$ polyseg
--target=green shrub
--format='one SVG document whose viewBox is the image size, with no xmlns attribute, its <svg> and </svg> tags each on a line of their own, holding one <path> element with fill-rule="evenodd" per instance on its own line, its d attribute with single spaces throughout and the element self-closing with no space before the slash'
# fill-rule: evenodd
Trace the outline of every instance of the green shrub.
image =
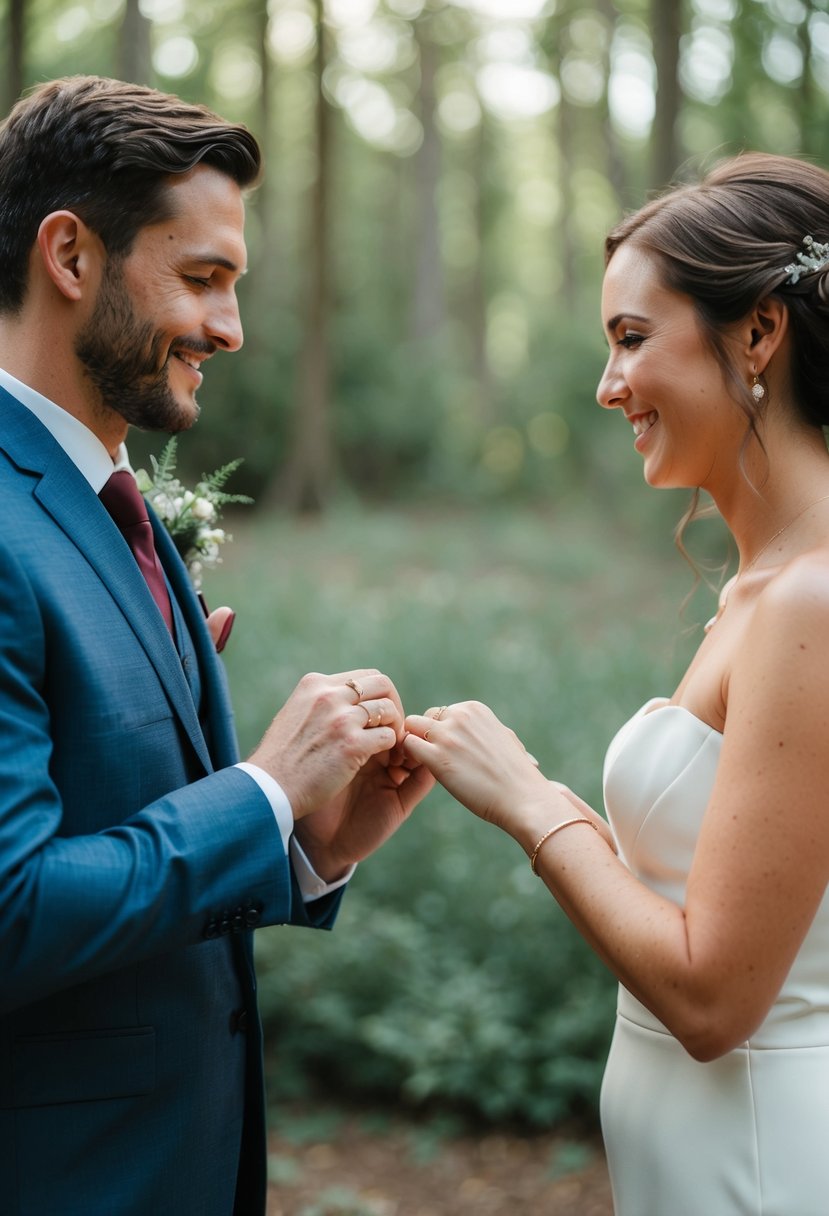
<svg viewBox="0 0 829 1216">
<path fill-rule="evenodd" d="M 615 728 L 649 696 L 671 691 L 693 637 L 683 641 L 679 607 L 691 579 L 672 551 L 669 525 L 652 526 L 647 545 L 583 501 L 552 513 L 517 511 L 420 514 L 341 512 L 314 524 L 277 517 L 240 522 L 235 543 L 204 589 L 212 603 L 231 602 L 240 617 L 226 654 L 244 751 L 249 749 L 303 672 L 375 665 L 389 672 L 411 710 L 465 698 L 485 699 L 518 733 L 548 775 L 566 781 L 598 808 L 602 757 Z M 327 1094 L 464 1111 L 486 1120 L 548 1125 L 575 1115 L 592 1118 L 613 1018 L 615 983 L 566 919 L 514 843 L 436 790 L 381 852 L 358 867 L 333 934 L 275 928 L 256 933 L 271 1095 L 301 1097 L 320 1085 Z"/>
</svg>

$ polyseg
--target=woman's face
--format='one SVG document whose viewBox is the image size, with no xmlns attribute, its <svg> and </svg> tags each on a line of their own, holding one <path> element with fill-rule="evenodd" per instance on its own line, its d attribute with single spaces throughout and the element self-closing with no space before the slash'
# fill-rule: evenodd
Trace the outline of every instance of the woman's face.
<svg viewBox="0 0 829 1216">
<path fill-rule="evenodd" d="M 602 293 L 602 317 L 611 352 L 597 391 L 598 402 L 607 409 L 620 409 L 633 427 L 635 449 L 643 456 L 645 481 L 659 487 L 703 487 L 713 493 L 723 477 L 731 479 L 738 467 L 746 429 L 746 417 L 727 390 L 723 369 L 702 333 L 692 299 L 663 286 L 658 259 L 628 241 L 616 250 L 607 268 Z"/>
</svg>

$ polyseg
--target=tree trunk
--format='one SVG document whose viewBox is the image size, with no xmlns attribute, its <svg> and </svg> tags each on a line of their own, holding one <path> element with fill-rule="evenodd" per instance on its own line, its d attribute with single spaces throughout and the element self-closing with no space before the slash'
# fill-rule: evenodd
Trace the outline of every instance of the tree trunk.
<svg viewBox="0 0 829 1216">
<path fill-rule="evenodd" d="M 812 43 L 810 23 L 815 11 L 814 0 L 804 0 L 804 18 L 797 28 L 798 41 L 803 57 L 803 68 L 797 96 L 797 111 L 800 134 L 800 151 L 806 155 L 819 156 L 825 153 L 825 143 L 822 130 L 824 123 L 823 118 L 816 122 L 817 109 L 811 63 L 812 59 Z"/>
<path fill-rule="evenodd" d="M 127 82 L 144 85 L 150 85 L 152 76 L 150 35 L 152 23 L 142 14 L 138 0 L 126 0 L 123 18 L 119 31 L 117 55 L 117 71 L 120 78 Z"/>
<path fill-rule="evenodd" d="M 3 99 L 3 114 L 7 113 L 23 92 L 25 77 L 25 56 L 26 0 L 9 0 L 7 23 L 8 37 L 6 82 Z"/>
<path fill-rule="evenodd" d="M 437 199 L 441 168 L 441 142 L 435 119 L 435 79 L 439 58 L 439 49 L 428 33 L 428 16 L 415 21 L 415 29 L 420 55 L 421 85 L 419 95 L 423 142 L 415 157 L 414 172 L 416 223 L 415 259 L 413 268 L 412 335 L 415 341 L 433 340 L 442 333 L 446 318 L 446 308 L 440 240 L 440 231 Z"/>
<path fill-rule="evenodd" d="M 283 501 L 292 509 L 308 513 L 322 511 L 330 496 L 333 467 L 330 409 L 330 373 L 329 330 L 330 304 L 328 211 L 331 144 L 331 111 L 323 91 L 323 77 L 326 61 L 324 0 L 317 0 L 316 100 L 314 118 L 317 171 L 310 191 L 308 241 L 304 261 L 308 269 L 304 333 L 298 363 L 295 426 L 293 442 L 284 482 Z"/>
<path fill-rule="evenodd" d="M 653 56 L 656 68 L 656 107 L 651 136 L 651 185 L 659 189 L 673 180 L 681 159 L 681 154 L 678 136 L 678 123 L 681 101 L 681 94 L 678 74 L 680 41 L 682 30 L 682 0 L 651 0 L 651 29 Z"/>
<path fill-rule="evenodd" d="M 576 270 L 576 235 L 574 219 L 574 194 L 572 186 L 575 136 L 573 108 L 561 87 L 561 95 L 555 115 L 555 141 L 557 156 L 557 183 L 560 200 L 557 229 L 557 245 L 561 270 L 561 283 L 560 296 L 570 307 L 575 308 L 579 285 Z M 548 50 L 548 64 L 551 72 L 561 85 L 561 65 L 569 45 L 569 22 L 577 8 L 572 0 L 559 8 L 547 27 L 545 40 Z"/>
<path fill-rule="evenodd" d="M 493 425 L 493 381 L 488 352 L 488 317 L 489 295 L 487 279 L 487 254 L 490 228 L 486 188 L 487 140 L 487 118 L 482 108 L 481 119 L 474 145 L 472 171 L 477 191 L 476 216 L 478 255 L 475 260 L 469 289 L 468 320 L 473 356 L 473 370 L 477 386 L 478 419 L 482 429 Z"/>
<path fill-rule="evenodd" d="M 614 0 L 598 0 L 597 9 L 605 19 L 608 31 L 608 45 L 602 64 L 604 83 L 602 96 L 598 106 L 598 118 L 600 123 L 602 139 L 606 153 L 606 174 L 616 197 L 623 206 L 632 206 L 636 203 L 629 178 L 625 157 L 611 120 L 609 103 L 610 55 L 612 33 L 617 17 L 617 11 Z"/>
</svg>

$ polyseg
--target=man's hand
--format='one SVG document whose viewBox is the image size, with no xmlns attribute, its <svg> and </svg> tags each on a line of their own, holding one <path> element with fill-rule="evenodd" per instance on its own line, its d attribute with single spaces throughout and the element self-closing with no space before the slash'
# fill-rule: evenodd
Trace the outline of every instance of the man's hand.
<svg viewBox="0 0 829 1216">
<path fill-rule="evenodd" d="M 375 670 L 360 670 L 333 675 L 309 674 L 303 678 L 278 714 L 249 760 L 270 773 L 283 789 L 290 802 L 295 821 L 332 804 L 372 757 L 388 756 L 397 746 L 402 736 L 403 711 L 397 691 L 389 678 Z"/>
<path fill-rule="evenodd" d="M 235 614 L 231 608 L 225 606 L 214 610 L 206 617 L 207 626 L 216 649 L 217 653 L 222 653 L 230 635 L 235 619 Z"/>
<path fill-rule="evenodd" d="M 352 865 L 370 855 L 392 835 L 434 785 L 434 779 L 427 769 L 406 758 L 397 747 L 392 753 L 372 757 L 343 792 L 326 807 L 302 819 L 295 829 L 295 835 L 319 876 L 329 882 L 335 881 Z"/>
<path fill-rule="evenodd" d="M 333 882 L 350 866 L 370 854 L 391 835 L 433 785 L 432 776 L 402 753 L 403 709 L 394 683 L 377 670 L 367 669 L 331 675 L 306 674 L 273 722 L 249 760 L 274 776 L 290 801 L 296 825 L 296 836 L 319 876 Z"/>
</svg>

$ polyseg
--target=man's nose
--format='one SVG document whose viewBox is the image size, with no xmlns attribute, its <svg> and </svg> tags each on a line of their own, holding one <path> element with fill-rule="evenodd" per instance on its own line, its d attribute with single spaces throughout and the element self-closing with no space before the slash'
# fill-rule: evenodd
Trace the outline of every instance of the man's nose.
<svg viewBox="0 0 829 1216">
<path fill-rule="evenodd" d="M 237 298 L 234 294 L 221 300 L 216 299 L 213 310 L 208 320 L 207 328 L 211 338 L 219 348 L 231 352 L 239 350 L 243 343 L 243 332 Z"/>
</svg>

